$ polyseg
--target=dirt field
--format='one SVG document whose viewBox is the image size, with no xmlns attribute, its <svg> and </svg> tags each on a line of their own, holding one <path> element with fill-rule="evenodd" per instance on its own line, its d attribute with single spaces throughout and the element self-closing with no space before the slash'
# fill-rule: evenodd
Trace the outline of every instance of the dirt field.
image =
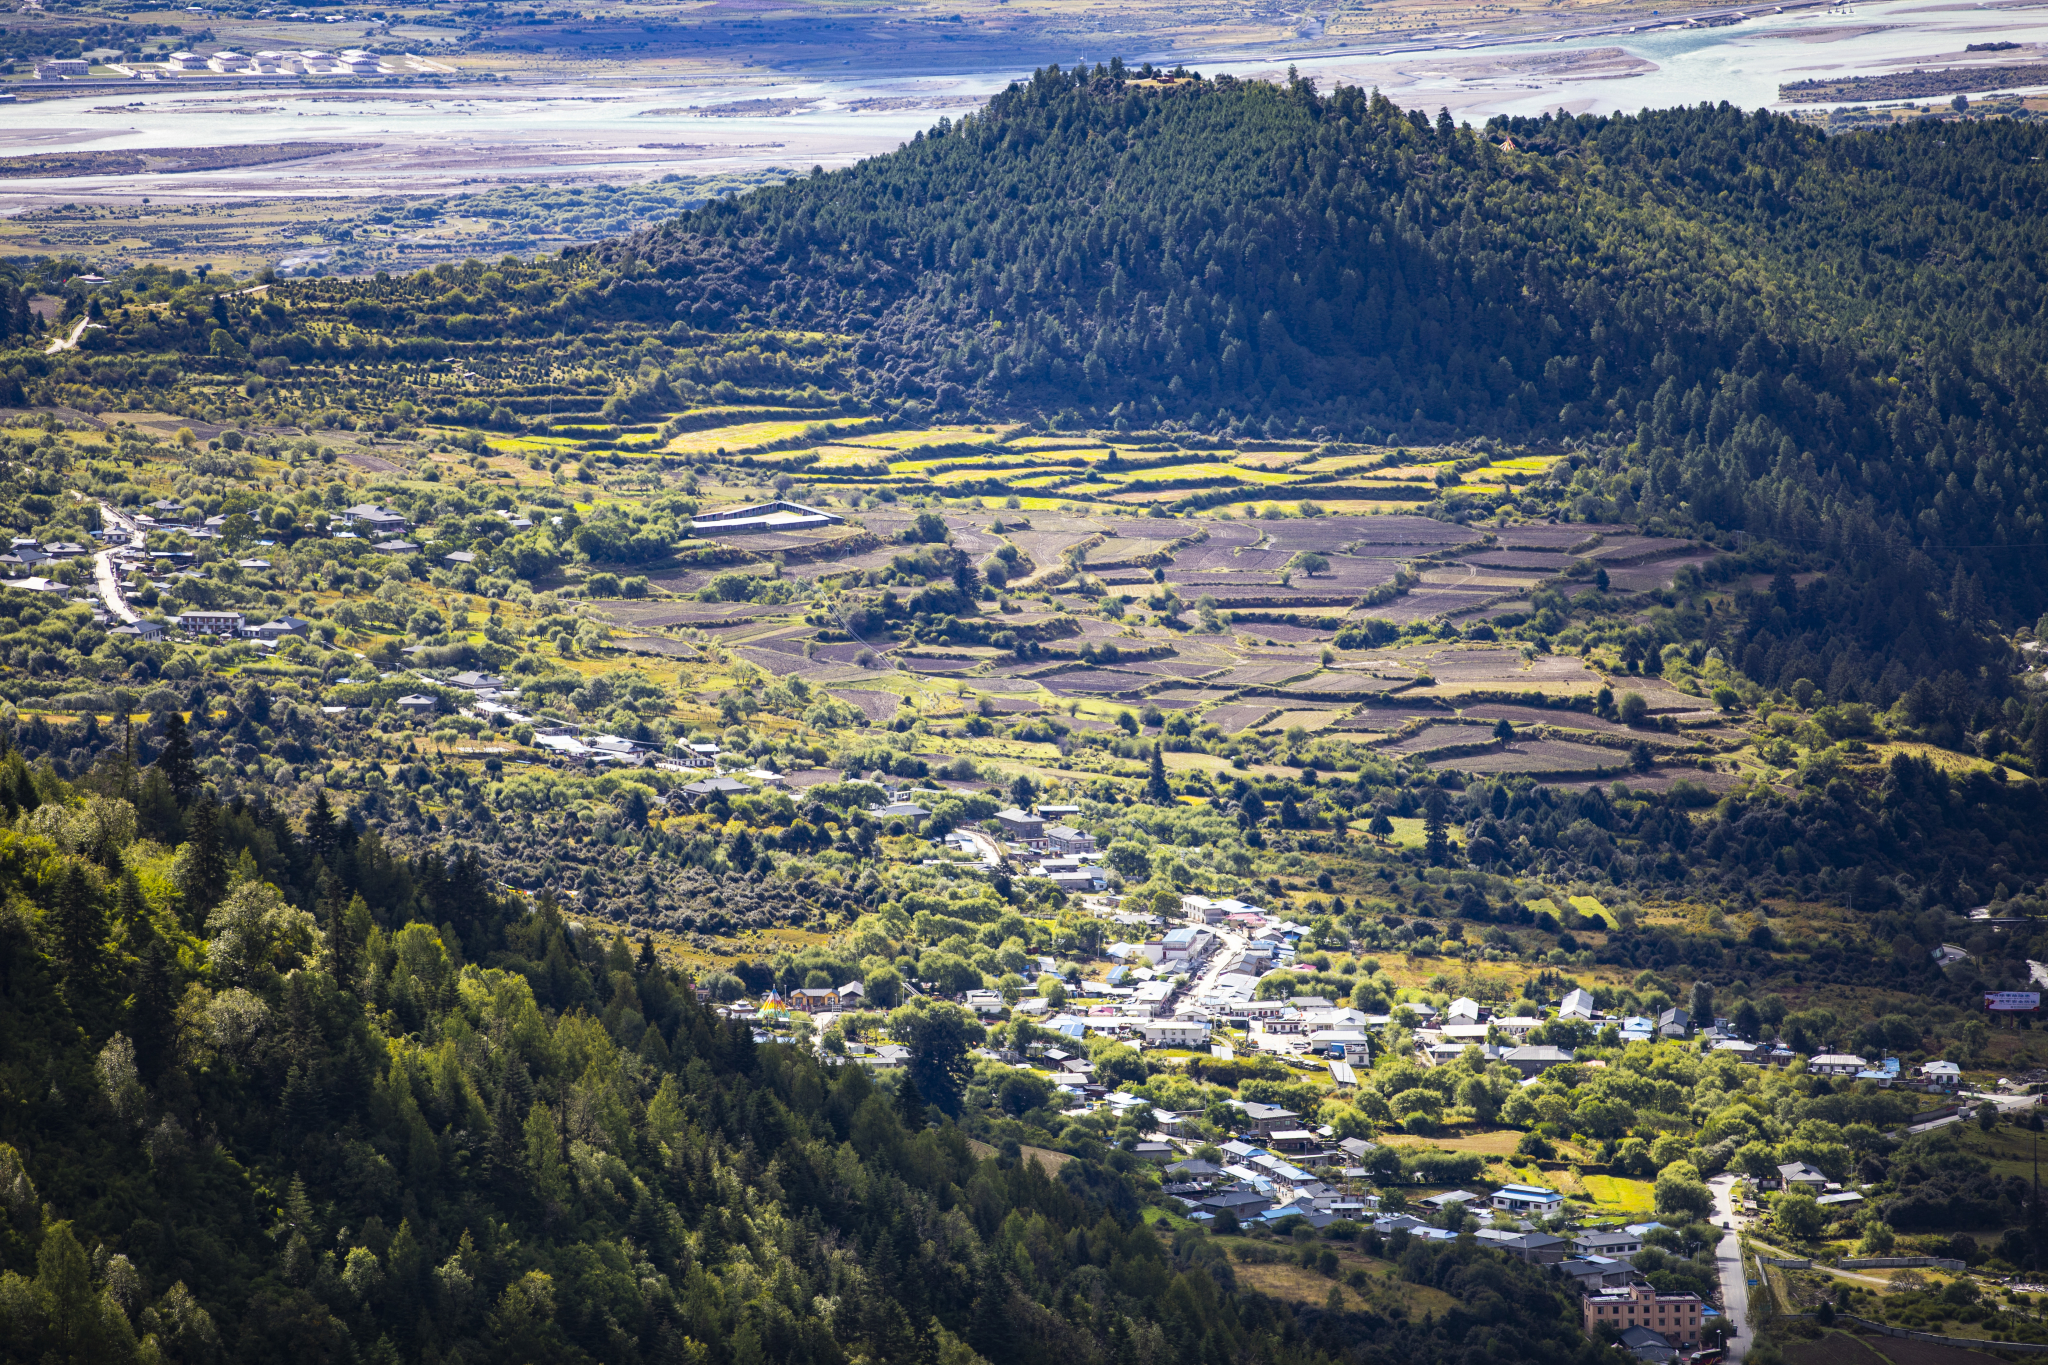
<svg viewBox="0 0 2048 1365">
<path fill-rule="evenodd" d="M 1885 1359 L 1870 1348 L 1865 1339 L 1836 1331 L 1813 1341 L 1799 1343 L 1787 1349 L 1785 1355 L 1792 1365 L 1885 1365 Z"/>
<path fill-rule="evenodd" d="M 1885 1336 L 1858 1337 L 1859 1342 L 1889 1358 L 1896 1365 L 1994 1365 L 2000 1358 L 1986 1353 L 1932 1342 Z M 1826 1365 L 1851 1365 L 1847 1362 L 1831 1362 Z"/>
</svg>

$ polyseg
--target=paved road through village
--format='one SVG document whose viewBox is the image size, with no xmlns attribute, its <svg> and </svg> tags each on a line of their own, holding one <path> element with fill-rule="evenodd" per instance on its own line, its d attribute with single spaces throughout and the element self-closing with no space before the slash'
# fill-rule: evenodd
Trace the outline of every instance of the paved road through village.
<svg viewBox="0 0 2048 1365">
<path fill-rule="evenodd" d="M 1747 1276 L 1739 1241 L 1740 1218 L 1734 1207 L 1734 1176 L 1724 1174 L 1708 1182 L 1714 1197 L 1714 1223 L 1726 1228 L 1716 1248 L 1716 1260 L 1722 1287 L 1722 1311 L 1731 1325 L 1726 1347 L 1726 1360 L 1732 1365 L 1743 1360 L 1752 1338 L 1748 1300 Z"/>
<path fill-rule="evenodd" d="M 108 610 L 122 621 L 133 623 L 140 619 L 138 614 L 126 601 L 119 584 L 112 557 L 114 547 L 110 545 L 94 555 L 97 589 Z M 103 522 L 108 529 L 119 529 L 128 533 L 131 543 L 141 543 L 142 535 L 139 528 L 105 502 L 100 502 Z"/>
</svg>

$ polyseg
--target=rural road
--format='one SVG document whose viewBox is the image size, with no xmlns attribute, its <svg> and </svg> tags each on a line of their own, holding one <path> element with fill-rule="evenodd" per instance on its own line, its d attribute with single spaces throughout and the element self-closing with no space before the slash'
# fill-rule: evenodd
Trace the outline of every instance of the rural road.
<svg viewBox="0 0 2048 1365">
<path fill-rule="evenodd" d="M 1714 1251 L 1722 1287 L 1722 1311 L 1731 1326 L 1726 1346 L 1726 1362 L 1733 1365 L 1743 1360 L 1752 1335 L 1747 1325 L 1749 1320 L 1748 1287 L 1738 1232 L 1740 1221 L 1734 1206 L 1734 1176 L 1724 1174 L 1708 1182 L 1714 1198 L 1714 1221 L 1727 1227 Z"/>
<path fill-rule="evenodd" d="M 137 622 L 141 617 L 127 604 L 112 563 L 113 546 L 108 546 L 94 555 L 96 586 L 108 610 L 118 618 L 129 623 Z M 142 539 L 138 529 L 104 500 L 100 505 L 104 524 L 128 533 L 133 544 Z"/>
<path fill-rule="evenodd" d="M 1220 944 L 1210 955 L 1207 963 L 1188 989 L 1189 998 L 1196 998 L 1215 986 L 1220 975 L 1235 968 L 1241 961 L 1247 942 L 1243 936 L 1216 925 L 1213 930 L 1217 935 Z M 1198 917 L 1188 919 L 1187 923 L 1196 927 L 1209 927 Z"/>
<path fill-rule="evenodd" d="M 956 830 L 976 848 L 985 864 L 992 868 L 1000 866 L 1006 856 L 1001 846 L 993 837 L 982 831 L 962 826 Z"/>
<path fill-rule="evenodd" d="M 82 317 L 67 336 L 55 339 L 46 347 L 46 354 L 54 354 L 66 350 L 76 348 L 86 329 L 97 324 L 91 324 L 88 319 Z"/>
</svg>

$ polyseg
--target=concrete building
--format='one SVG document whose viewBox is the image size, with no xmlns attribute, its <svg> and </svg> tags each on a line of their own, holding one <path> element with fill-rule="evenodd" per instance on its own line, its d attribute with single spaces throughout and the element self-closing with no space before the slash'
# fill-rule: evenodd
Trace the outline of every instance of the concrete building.
<svg viewBox="0 0 2048 1365">
<path fill-rule="evenodd" d="M 1851 1054 L 1822 1054 L 1811 1058 L 1808 1064 L 1808 1071 L 1813 1074 L 1836 1076 L 1853 1076 L 1870 1065 L 1863 1057 Z"/>
<path fill-rule="evenodd" d="M 1510 1183 L 1500 1187 L 1491 1197 L 1490 1202 L 1494 1208 L 1518 1213 L 1547 1215 L 1560 1211 L 1565 1197 L 1557 1191 L 1542 1187 L 1517 1183 Z"/>
<path fill-rule="evenodd" d="M 1565 1259 L 1566 1242 L 1564 1238 L 1541 1232 L 1516 1232 L 1494 1228 L 1481 1228 L 1476 1235 L 1481 1244 L 1492 1246 L 1516 1258 L 1535 1264 L 1551 1265 L 1560 1263 Z"/>
<path fill-rule="evenodd" d="M 36 78 L 42 80 L 63 79 L 88 76 L 91 63 L 82 59 L 43 58 L 36 61 L 34 70 Z"/>
<path fill-rule="evenodd" d="M 373 504 L 364 504 L 348 508 L 342 514 L 342 519 L 359 531 L 367 531 L 386 536 L 399 536 L 412 528 L 404 514 Z"/>
<path fill-rule="evenodd" d="M 1574 1250 L 1583 1256 L 1591 1258 L 1605 1258 L 1616 1261 L 1628 1261 L 1643 1245 L 1641 1236 L 1625 1229 L 1589 1231 L 1576 1236 L 1572 1243 Z"/>
<path fill-rule="evenodd" d="M 1665 1365 L 1676 1360 L 1679 1353 L 1664 1336 L 1647 1327 L 1638 1326 L 1626 1329 L 1621 1335 L 1620 1346 L 1645 1365 Z"/>
<path fill-rule="evenodd" d="M 1575 1284 L 1582 1294 L 1590 1294 L 1616 1288 L 1623 1288 L 1635 1282 L 1638 1277 L 1629 1263 L 1605 1256 L 1570 1257 L 1558 1263 L 1560 1272 Z"/>
<path fill-rule="evenodd" d="M 1244 1103 L 1240 1107 L 1244 1109 L 1248 1118 L 1248 1130 L 1264 1137 L 1282 1129 L 1290 1129 L 1296 1126 L 1300 1117 L 1297 1113 L 1280 1106 L 1257 1103 Z"/>
<path fill-rule="evenodd" d="M 844 524 L 844 516 L 783 499 L 767 503 L 721 509 L 701 514 L 692 520 L 692 531 L 699 535 L 739 535 L 817 529 Z"/>
<path fill-rule="evenodd" d="M 997 814 L 994 818 L 1001 833 L 1010 840 L 1027 844 L 1044 843 L 1045 829 L 1043 820 L 1038 816 L 1013 807 Z"/>
<path fill-rule="evenodd" d="M 1062 825 L 1043 826 L 1043 837 L 1055 854 L 1068 855 L 1097 852 L 1097 845 L 1093 836 L 1070 826 Z"/>
<path fill-rule="evenodd" d="M 1704 1301 L 1695 1293 L 1661 1293 L 1650 1285 L 1634 1285 L 1624 1289 L 1590 1295 L 1583 1301 L 1584 1327 L 1589 1336 L 1603 1323 L 1609 1323 L 1625 1335 L 1631 1328 L 1644 1327 L 1662 1336 L 1667 1342 L 1689 1351 L 1699 1345 Z"/>
<path fill-rule="evenodd" d="M 1203 1045 L 1208 1039 L 1208 1026 L 1201 1021 L 1148 1019 L 1136 1025 L 1133 1032 L 1147 1044 L 1154 1047 L 1194 1047 Z"/>
<path fill-rule="evenodd" d="M 240 636 L 246 619 L 242 613 L 230 611 L 189 611 L 179 614 L 175 619 L 182 630 L 193 633 L 202 633 L 232 637 Z"/>
<path fill-rule="evenodd" d="M 1572 1054 L 1551 1045 L 1526 1045 L 1508 1049 L 1503 1055 L 1504 1060 L 1518 1069 L 1525 1076 L 1539 1075 L 1552 1067 L 1570 1063 L 1573 1059 Z"/>
</svg>

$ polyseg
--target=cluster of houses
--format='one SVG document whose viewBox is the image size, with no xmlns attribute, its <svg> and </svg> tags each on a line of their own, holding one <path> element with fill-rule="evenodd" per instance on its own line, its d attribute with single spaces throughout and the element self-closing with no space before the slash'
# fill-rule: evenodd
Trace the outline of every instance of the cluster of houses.
<svg viewBox="0 0 2048 1365">
<path fill-rule="evenodd" d="M 998 813 L 989 824 L 1006 845 L 1009 853 L 1025 864 L 1028 875 L 1047 879 L 1064 892 L 1086 894 L 1103 890 L 1108 884 L 1106 871 L 1100 865 L 1101 852 L 1093 836 L 1069 823 L 1080 816 L 1078 806 L 1041 804 L 1028 811 L 1015 807 Z"/>
<path fill-rule="evenodd" d="M 374 54 L 352 48 L 335 54 L 322 50 L 282 51 L 267 50 L 248 55 L 225 49 L 205 56 L 184 49 L 169 54 L 163 65 L 168 72 L 185 74 L 206 73 L 242 75 L 341 75 L 366 76 L 397 73 Z M 80 80 L 90 75 L 92 63 L 85 59 L 48 57 L 37 60 L 34 70 L 37 80 Z M 109 62 L 110 69 L 132 76 L 144 74 L 132 64 Z"/>
<path fill-rule="evenodd" d="M 1536 1220 L 1554 1220 L 1565 1211 L 1563 1194 L 1543 1186 L 1510 1182 L 1487 1194 L 1455 1189 L 1418 1200 L 1419 1212 L 1384 1213 L 1379 1195 L 1353 1193 L 1374 1144 L 1357 1138 L 1331 1143 L 1326 1133 L 1307 1130 L 1293 1112 L 1269 1105 L 1247 1105 L 1246 1134 L 1222 1146 L 1224 1164 L 1190 1157 L 1165 1166 L 1165 1190 L 1180 1200 L 1193 1222 L 1212 1223 L 1225 1218 L 1239 1226 L 1296 1219 L 1319 1229 L 1341 1219 L 1370 1224 L 1380 1234 L 1449 1241 L 1460 1235 L 1445 1224 L 1469 1225 L 1468 1220 L 1449 1216 L 1456 1210 L 1479 1222 L 1476 1239 L 1518 1259 L 1555 1268 L 1579 1290 L 1584 1330 L 1591 1336 L 1611 1323 L 1623 1346 L 1644 1361 L 1667 1361 L 1700 1348 L 1716 1311 L 1695 1293 L 1658 1291 L 1631 1263 L 1658 1222 L 1589 1229 L 1566 1235 L 1545 1230 Z M 1162 1129 L 1171 1131 L 1177 1116 L 1157 1115 Z"/>
<path fill-rule="evenodd" d="M 192 73 L 207 71 L 224 74 L 259 75 L 344 75 L 363 76 L 395 73 L 374 54 L 353 49 L 334 54 L 322 50 L 278 51 L 268 50 L 250 54 L 224 50 L 205 56 L 186 51 L 173 52 L 165 65 L 171 72 Z"/>
</svg>

